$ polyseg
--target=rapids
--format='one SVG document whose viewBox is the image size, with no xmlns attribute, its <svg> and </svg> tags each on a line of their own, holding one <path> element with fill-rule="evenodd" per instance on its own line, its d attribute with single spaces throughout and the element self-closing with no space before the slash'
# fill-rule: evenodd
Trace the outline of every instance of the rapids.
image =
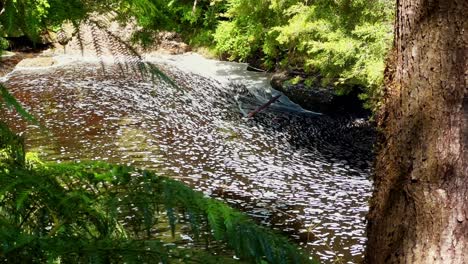
<svg viewBox="0 0 468 264">
<path fill-rule="evenodd" d="M 195 54 L 179 55 L 160 55 L 147 58 L 159 67 L 178 84 L 177 89 L 161 79 L 150 81 L 140 78 L 138 73 L 128 69 L 123 71 L 113 62 L 62 56 L 57 58 L 61 63 L 52 67 L 36 69 L 17 68 L 2 80 L 19 101 L 47 128 L 46 132 L 34 125 L 21 121 L 14 112 L 2 113 L 0 117 L 25 136 L 28 151 L 38 152 L 44 160 L 63 161 L 99 160 L 151 169 L 180 180 L 210 196 L 220 199 L 256 218 L 260 223 L 282 231 L 326 264 L 338 259 L 345 263 L 356 263 L 362 259 L 365 241 L 365 217 L 372 188 L 370 178 L 373 155 L 374 129 L 366 120 L 352 117 L 332 117 L 304 110 L 284 96 L 265 111 L 250 119 L 245 118 L 247 113 L 279 93 L 268 85 L 268 74 L 247 72 L 244 64 L 221 62 L 205 59 Z"/>
</svg>

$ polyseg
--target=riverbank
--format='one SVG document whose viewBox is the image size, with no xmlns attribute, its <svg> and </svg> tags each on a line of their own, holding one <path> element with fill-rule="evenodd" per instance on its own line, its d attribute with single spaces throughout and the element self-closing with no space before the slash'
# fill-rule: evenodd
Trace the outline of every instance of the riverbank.
<svg viewBox="0 0 468 264">
<path fill-rule="evenodd" d="M 302 69 L 297 69 L 290 72 L 280 68 L 270 70 L 264 67 L 255 60 L 248 60 L 245 64 L 245 70 L 253 72 L 265 73 L 269 75 L 269 84 L 275 89 L 287 96 L 290 100 L 307 110 L 313 111 L 335 116 L 351 116 L 369 119 L 373 115 L 372 110 L 367 106 L 365 101 L 361 99 L 361 95 L 365 92 L 365 88 L 356 85 L 352 88 L 343 89 L 343 87 L 337 88 L 332 85 L 323 85 L 322 81 L 323 79 L 319 73 L 312 74 L 306 72 Z M 222 56 L 218 56 L 211 46 L 198 46 L 190 49 L 206 58 L 224 61 L 232 61 Z M 240 62 L 238 59 L 232 62 Z M 188 38 L 187 42 L 191 41 Z"/>
<path fill-rule="evenodd" d="M 54 62 L 49 57 L 65 54 L 70 55 L 81 55 L 87 57 L 94 56 L 101 57 L 112 56 L 117 61 L 124 61 L 131 57 L 156 55 L 160 53 L 173 54 L 182 54 L 193 50 L 198 51 L 206 57 L 213 58 L 212 47 L 199 46 L 195 49 L 183 42 L 183 35 L 172 32 L 160 32 L 153 36 L 155 40 L 151 45 L 147 43 L 144 47 L 140 45 L 136 45 L 134 50 L 128 46 L 137 27 L 135 23 L 129 23 L 124 27 L 114 22 L 105 25 L 98 19 L 81 24 L 78 32 L 72 25 L 66 25 L 62 27 L 62 33 L 68 41 L 63 45 L 59 44 L 55 33 L 49 34 L 50 48 L 40 53 L 33 51 L 32 56 L 38 56 L 42 58 L 35 60 L 25 61 L 23 66 L 28 67 L 52 66 Z M 279 68 L 270 73 L 272 77 L 270 83 L 273 88 L 283 93 L 296 103 L 305 109 L 330 115 L 348 115 L 366 118 L 372 113 L 363 107 L 363 101 L 359 99 L 359 95 L 364 90 L 358 87 L 349 90 L 344 94 L 332 86 L 322 84 L 322 78 L 319 74 L 311 75 L 299 69 L 292 71 L 284 71 Z M 251 59 L 245 67 L 252 71 L 263 71 L 261 63 Z M 4 71 L 8 72 L 9 65 Z"/>
<path fill-rule="evenodd" d="M 328 115 L 343 116 L 352 116 L 364 118 L 368 118 L 372 116 L 372 111 L 368 105 L 366 107 L 366 100 L 360 99 L 366 88 L 356 85 L 345 88 L 341 87 L 337 88 L 332 85 L 323 85 L 323 78 L 320 73 L 308 73 L 303 69 L 287 70 L 280 68 L 276 68 L 272 70 L 265 67 L 259 62 L 258 59 L 250 59 L 244 62 L 246 71 L 269 73 L 270 78 L 269 84 L 275 89 L 283 93 L 291 100 L 305 109 L 316 112 L 320 112 Z M 206 58 L 224 61 L 228 61 L 241 62 L 238 60 L 228 60 L 226 56 L 219 56 L 214 50 L 214 46 L 198 46 L 194 48 L 191 46 L 191 50 L 202 55 Z M 189 38 L 186 42 L 190 42 Z"/>
</svg>

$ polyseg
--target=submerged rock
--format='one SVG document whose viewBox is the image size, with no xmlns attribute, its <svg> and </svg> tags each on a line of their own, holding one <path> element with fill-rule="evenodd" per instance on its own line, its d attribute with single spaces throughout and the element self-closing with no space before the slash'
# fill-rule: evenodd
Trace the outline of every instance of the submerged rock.
<svg viewBox="0 0 468 264">
<path fill-rule="evenodd" d="M 0 77 L 2 77 L 12 71 L 17 64 L 23 58 L 21 58 L 15 53 L 7 51 L 3 51 L 0 57 Z"/>
<path fill-rule="evenodd" d="M 2 51 L 0 56 L 2 59 L 7 57 L 11 57 L 16 55 L 16 53 L 9 51 Z"/>
<path fill-rule="evenodd" d="M 16 66 L 22 61 L 29 58 L 32 58 L 38 55 L 38 53 L 33 53 L 15 52 L 3 51 L 3 52 L 0 59 L 0 77 L 3 77 L 13 71 Z M 33 66 L 36 67 L 40 67 L 38 66 Z"/>
</svg>

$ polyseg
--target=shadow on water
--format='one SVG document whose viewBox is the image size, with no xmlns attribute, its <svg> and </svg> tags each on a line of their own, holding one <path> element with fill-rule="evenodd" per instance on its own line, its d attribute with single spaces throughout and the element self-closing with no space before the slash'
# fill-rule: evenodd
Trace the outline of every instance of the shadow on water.
<svg viewBox="0 0 468 264">
<path fill-rule="evenodd" d="M 18 70 L 11 74 L 6 82 L 11 91 L 53 133 L 51 138 L 35 127 L 19 121 L 14 113 L 1 114 L 17 131 L 25 134 L 29 150 L 38 152 L 47 160 L 78 162 L 89 158 L 153 169 L 178 179 L 207 194 L 223 200 L 249 214 L 263 224 L 286 233 L 314 256 L 328 262 L 338 258 L 346 262 L 360 262 L 365 242 L 365 215 L 367 211 L 367 200 L 371 194 L 370 167 L 374 134 L 372 125 L 361 119 L 329 117 L 305 111 L 285 98 L 253 119 L 244 119 L 245 113 L 260 105 L 277 91 L 262 88 L 268 81 L 265 75 L 239 76 L 242 72 L 237 65 L 214 65 L 218 75 L 230 77 L 220 81 L 196 72 L 189 72 L 176 60 L 172 63 L 164 61 L 159 65 L 184 89 L 183 93 L 160 80 L 155 85 L 131 75 L 123 77 L 114 66 L 108 64 L 105 76 L 98 73 L 99 63 L 76 63 L 39 70 Z"/>
</svg>

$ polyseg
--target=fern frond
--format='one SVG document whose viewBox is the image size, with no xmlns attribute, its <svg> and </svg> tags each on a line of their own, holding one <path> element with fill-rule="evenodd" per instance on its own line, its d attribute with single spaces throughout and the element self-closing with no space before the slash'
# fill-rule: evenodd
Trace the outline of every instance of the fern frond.
<svg viewBox="0 0 468 264">
<path fill-rule="evenodd" d="M 99 163 L 67 164 L 46 164 L 32 169 L 17 169 L 0 173 L 0 191 L 1 203 L 8 206 L 0 206 L 0 219 L 12 230 L 17 230 L 17 237 L 23 242 L 20 247 L 11 248 L 4 252 L 5 256 L 17 256 L 18 252 L 28 251 L 33 249 L 42 252 L 51 251 L 53 256 L 58 257 L 65 255 L 71 260 L 84 256 L 93 261 L 111 259 L 142 260 L 133 253 L 155 256 L 161 261 L 177 257 L 168 253 L 168 249 L 159 247 L 163 243 L 154 232 L 155 228 L 165 222 L 170 228 L 173 236 L 187 216 L 184 212 L 189 212 L 195 229 L 189 231 L 207 239 L 222 242 L 243 259 L 258 263 L 265 261 L 272 263 L 309 263 L 307 256 L 281 236 L 255 224 L 250 218 L 218 201 L 204 197 L 202 193 L 196 192 L 179 182 L 155 174 L 151 172 L 128 167 Z M 143 254 L 144 243 L 155 243 L 154 248 Z M 72 239 L 76 243 L 82 243 L 80 247 L 69 247 L 67 239 Z M 47 245 L 56 245 L 50 248 L 41 242 L 52 237 L 58 240 L 47 240 Z M 210 232 L 205 234 L 199 231 L 204 225 Z M 166 209 L 166 215 L 159 213 L 160 206 Z M 7 215 L 19 215 L 11 219 Z M 46 256 L 35 256 L 42 259 Z M 18 198 L 21 202 L 18 207 Z"/>
<path fill-rule="evenodd" d="M 100 60 L 101 67 L 103 72 L 105 72 L 105 67 L 103 59 L 104 55 L 104 47 L 103 45 L 105 41 L 101 37 L 102 35 L 97 31 L 99 30 L 97 26 L 94 24 L 91 25 L 91 30 L 90 30 L 92 37 L 92 42 L 95 52 L 96 50 L 97 55 Z"/>
<path fill-rule="evenodd" d="M 0 84 L 0 107 L 2 107 L 2 103 L 4 103 L 6 107 L 7 107 L 11 109 L 15 109 L 18 113 L 22 117 L 36 124 L 38 123 L 36 119 L 26 110 L 22 107 L 20 103 L 16 100 L 14 96 L 10 94 L 6 87 L 2 84 Z"/>
<path fill-rule="evenodd" d="M 84 56 L 84 46 L 82 34 L 80 27 L 78 23 L 73 23 L 74 31 L 75 29 L 75 34 L 79 47 L 80 47 L 81 55 Z"/>
</svg>

